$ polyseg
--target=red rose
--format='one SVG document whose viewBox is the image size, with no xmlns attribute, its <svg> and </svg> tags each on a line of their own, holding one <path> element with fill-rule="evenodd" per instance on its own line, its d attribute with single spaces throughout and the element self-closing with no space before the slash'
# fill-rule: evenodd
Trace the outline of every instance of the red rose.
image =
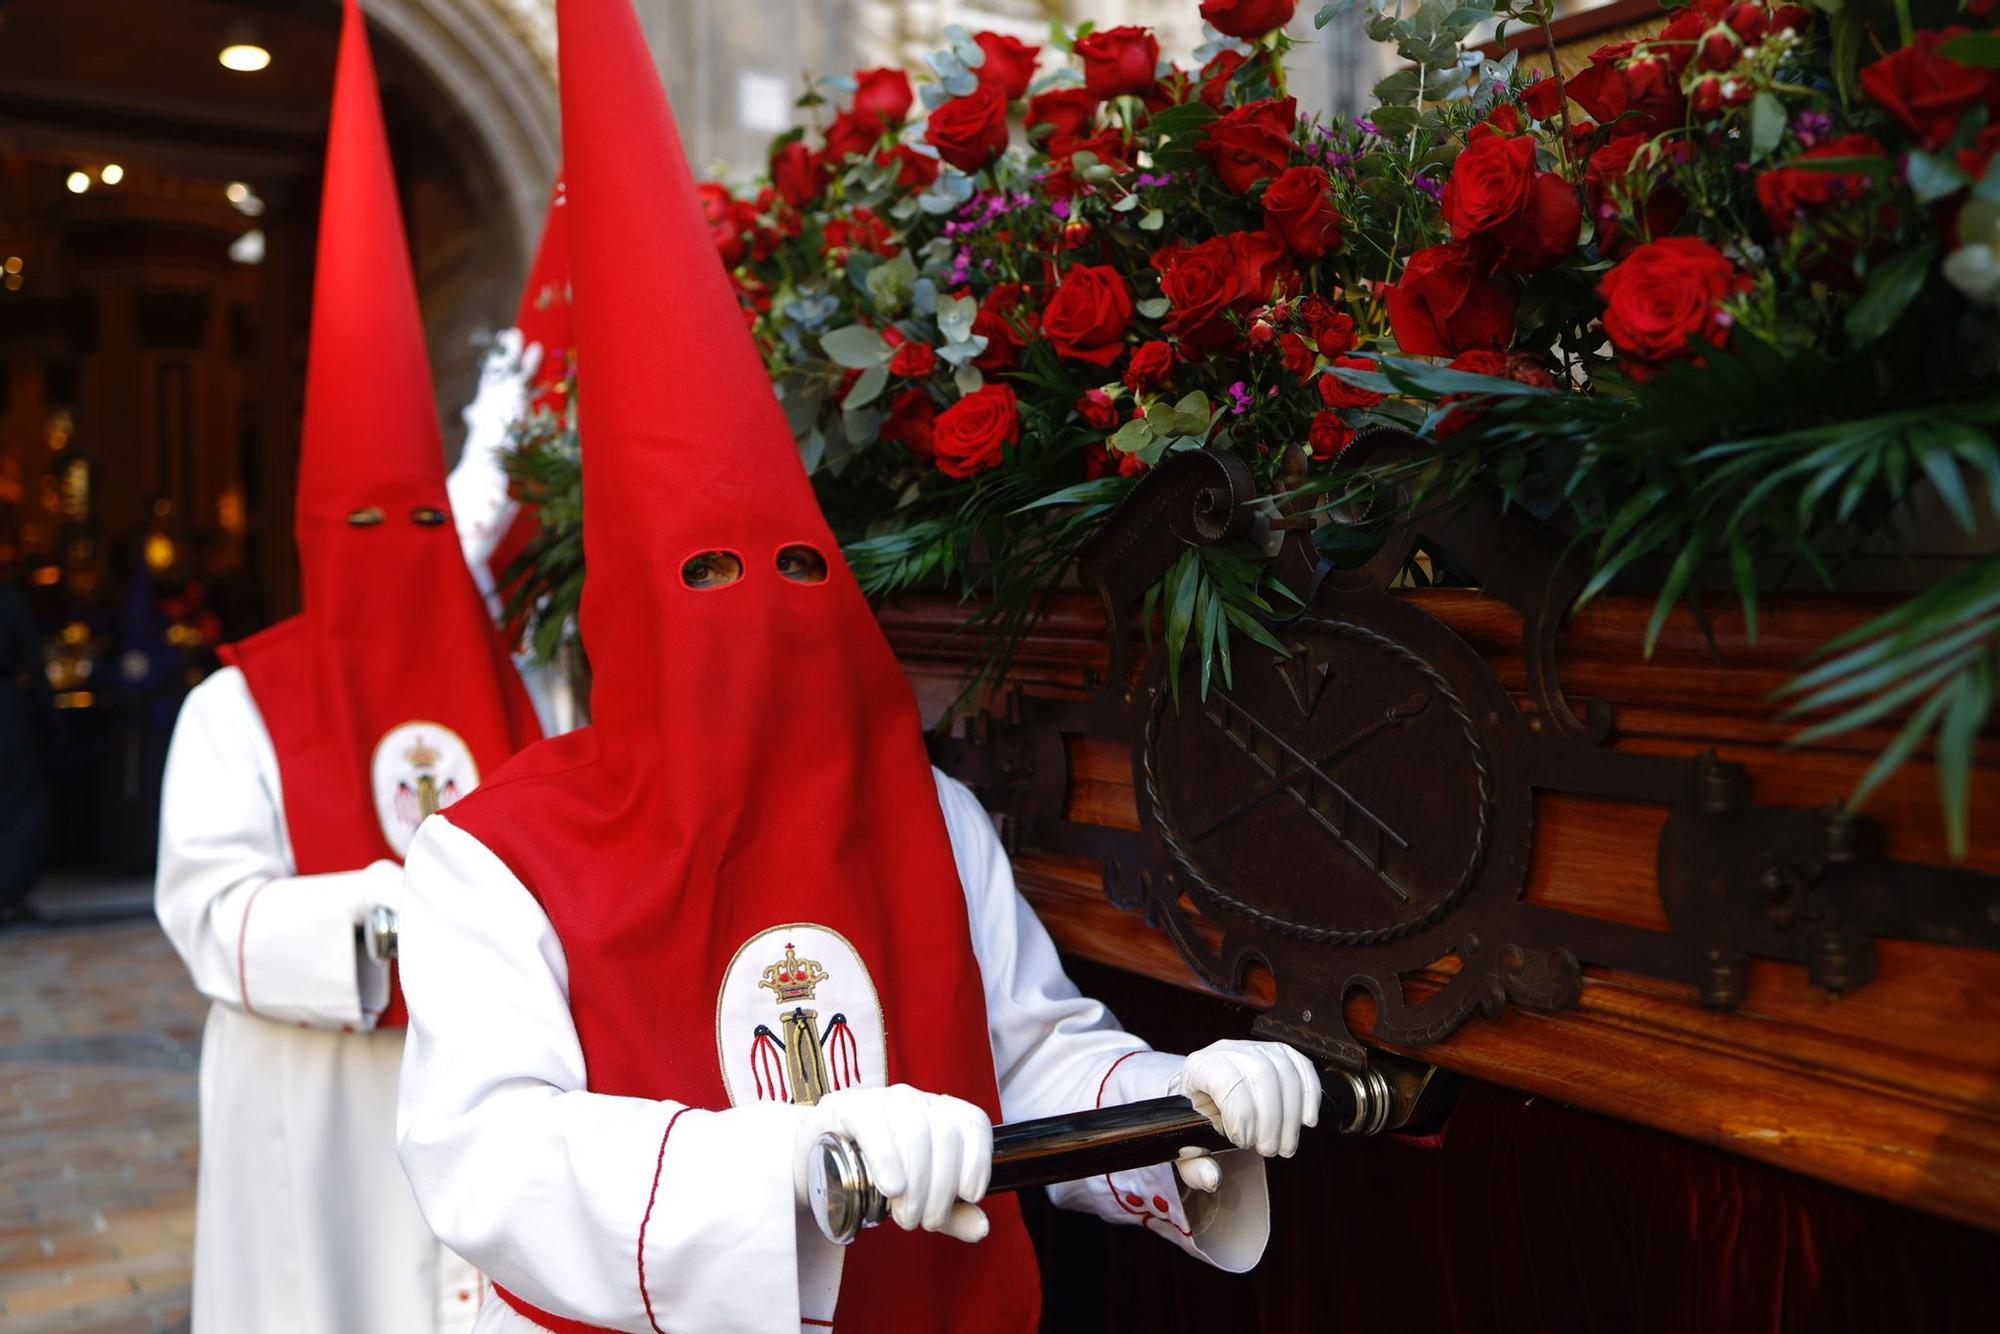
<svg viewBox="0 0 2000 1334">
<path fill-rule="evenodd" d="M 1120 453 L 1118 463 L 1118 472 L 1122 477 L 1135 478 L 1144 475 L 1150 468 L 1141 455 L 1134 453 Z"/>
<path fill-rule="evenodd" d="M 873 151 L 883 137 L 884 128 L 880 120 L 859 111 L 850 110 L 839 114 L 826 133 L 826 157 L 833 162 L 843 162 L 852 157 L 866 155 Z"/>
<path fill-rule="evenodd" d="M 1312 375 L 1317 355 L 1300 334 L 1287 332 L 1279 338 L 1280 358 L 1289 373 L 1303 381 Z"/>
<path fill-rule="evenodd" d="M 1088 134 L 1093 128 L 1099 99 L 1085 88 L 1061 88 L 1038 94 L 1029 99 L 1025 122 L 1031 132 L 1040 126 L 1046 125 L 1052 128 L 1043 143 L 1051 155 L 1068 153 L 1070 142 Z"/>
<path fill-rule="evenodd" d="M 1532 137 L 1489 133 L 1474 135 L 1470 145 L 1458 156 L 1442 195 L 1442 213 L 1458 240 L 1486 237 L 1498 244 L 1502 267 L 1513 272 L 1534 272 L 1550 267 L 1574 251 L 1580 234 L 1581 207 L 1574 189 L 1557 173 L 1539 170 L 1536 164 L 1536 142 Z"/>
<path fill-rule="evenodd" d="M 1992 72 L 1968 66 L 1938 54 L 1938 47 L 1947 39 L 1967 32 L 1963 26 L 1917 33 L 1911 45 L 1896 50 L 1861 69 L 1861 87 L 1903 125 L 1920 136 L 1926 148 L 1937 149 L 1952 138 L 1967 110 L 1983 101 L 1991 111 L 2000 111 L 2000 83 Z"/>
<path fill-rule="evenodd" d="M 878 151 L 875 157 L 876 163 L 881 166 L 898 165 L 896 182 L 899 187 L 920 191 L 936 181 L 941 171 L 940 159 L 921 152 L 907 144 L 898 143 Z"/>
<path fill-rule="evenodd" d="M 1164 324 L 1189 347 L 1208 352 L 1224 345 L 1232 338 L 1225 317 L 1229 312 L 1269 300 L 1284 259 L 1283 247 L 1264 232 L 1238 232 L 1210 238 L 1196 245 L 1176 244 L 1156 253 L 1151 262 L 1161 276 L 1161 290 L 1172 305 Z"/>
<path fill-rule="evenodd" d="M 1981 130 L 1972 143 L 1957 153 L 1957 163 L 1963 173 L 1974 182 L 1983 180 L 1994 156 L 2000 152 L 2000 125 L 1990 124 Z"/>
<path fill-rule="evenodd" d="M 919 460 L 928 461 L 934 456 L 934 429 L 939 413 L 938 407 L 924 389 L 914 387 L 906 390 L 894 400 L 888 419 L 880 428 L 879 435 L 882 440 L 902 444 Z"/>
<path fill-rule="evenodd" d="M 779 194 L 795 208 L 804 208 L 818 195 L 825 182 L 825 170 L 817 154 L 801 141 L 793 140 L 773 154 L 771 162 L 772 181 Z"/>
<path fill-rule="evenodd" d="M 1543 76 L 1537 78 L 1522 88 L 1520 94 L 1523 105 L 1531 116 L 1538 121 L 1546 121 L 1558 117 L 1563 97 L 1560 83 L 1552 77 Z"/>
<path fill-rule="evenodd" d="M 1203 66 L 1198 77 L 1199 99 L 1219 112 L 1226 110 L 1228 86 L 1231 79 L 1246 62 L 1246 58 L 1231 49 L 1221 50 Z"/>
<path fill-rule="evenodd" d="M 1201 17 L 1218 31 L 1229 36 L 1245 39 L 1255 39 L 1290 22 L 1296 9 L 1296 0 L 1202 0 L 1199 9 Z"/>
<path fill-rule="evenodd" d="M 1407 263 L 1398 282 L 1384 288 L 1389 319 L 1400 350 L 1409 355 L 1454 356 L 1474 348 L 1502 348 L 1512 341 L 1518 294 L 1512 282 L 1493 276 L 1490 262 L 1469 243 L 1456 241 L 1415 252 Z"/>
<path fill-rule="evenodd" d="M 1146 28 L 1127 25 L 1094 32 L 1074 42 L 1074 51 L 1083 63 L 1086 90 L 1094 97 L 1104 100 L 1122 95 L 1144 93 L 1154 85 L 1159 59 L 1159 46 L 1156 37 Z"/>
<path fill-rule="evenodd" d="M 1043 191 L 1054 198 L 1070 198 L 1089 187 L 1077 177 L 1073 157 L 1080 152 L 1089 152 L 1116 174 L 1127 174 L 1132 168 L 1128 158 L 1130 147 L 1123 131 L 1115 127 L 1109 127 L 1091 136 L 1069 140 L 1061 152 L 1051 154 L 1052 170 L 1042 178 Z"/>
<path fill-rule="evenodd" d="M 944 161 L 965 172 L 976 172 L 1001 155 L 1008 143 L 1007 101 L 997 89 L 983 85 L 972 94 L 947 101 L 931 113 L 925 131 L 926 140 L 935 147 Z"/>
<path fill-rule="evenodd" d="M 726 187 L 714 182 L 702 182 L 697 187 L 698 196 L 716 248 L 725 266 L 733 269 L 742 263 L 747 251 L 740 217 L 735 201 Z"/>
<path fill-rule="evenodd" d="M 1757 180 L 1758 199 L 1775 232 L 1784 236 L 1811 213 L 1857 199 L 1869 191 L 1872 179 L 1864 173 L 1832 172 L 1791 165 L 1765 171 Z M 1830 158 L 1883 158 L 1886 152 L 1880 142 L 1871 134 L 1854 133 L 1827 140 L 1795 157 L 1793 163 Z"/>
<path fill-rule="evenodd" d="M 1354 321 L 1350 315 L 1337 309 L 1316 294 L 1299 301 L 1297 313 L 1311 335 L 1319 352 L 1330 357 L 1352 350 L 1357 342 Z"/>
<path fill-rule="evenodd" d="M 1279 238 L 1293 255 L 1307 259 L 1318 258 L 1341 246 L 1343 220 L 1331 201 L 1329 177 L 1322 166 L 1299 166 L 1285 169 L 1272 182 L 1262 197 L 1266 230 Z"/>
<path fill-rule="evenodd" d="M 1126 386 L 1135 394 L 1155 389 L 1163 385 L 1172 374 L 1176 359 L 1171 346 L 1162 340 L 1151 340 L 1140 345 L 1133 353 L 1123 378 Z"/>
<path fill-rule="evenodd" d="M 829 219 L 824 225 L 822 239 L 822 253 L 829 254 L 860 248 L 888 257 L 896 255 L 901 249 L 894 242 L 894 231 L 889 223 L 866 207 L 856 207 L 848 215 Z"/>
<path fill-rule="evenodd" d="M 1329 409 L 1355 409 L 1372 408 L 1386 399 L 1386 394 L 1356 386 L 1329 369 L 1318 380 L 1319 394 Z M 1331 367 L 1373 372 L 1377 369 L 1375 363 L 1365 358 L 1344 355 L 1333 358 Z"/>
<path fill-rule="evenodd" d="M 1134 311 L 1129 287 L 1116 268 L 1106 265 L 1074 267 L 1066 274 L 1043 312 L 1043 332 L 1060 355 L 1108 367 L 1124 350 L 1123 339 Z"/>
<path fill-rule="evenodd" d="M 981 32 L 973 39 L 985 55 L 985 62 L 974 72 L 981 84 L 997 87 L 1010 102 L 1024 96 L 1032 80 L 1041 48 L 1028 45 L 1013 37 L 989 32 Z"/>
<path fill-rule="evenodd" d="M 1592 53 L 1588 67 L 1565 80 L 1568 96 L 1601 123 L 1608 123 L 1629 112 L 1635 115 L 1628 128 L 1657 134 L 1680 124 L 1686 111 L 1677 73 L 1665 59 L 1643 55 L 1634 58 L 1634 41 L 1605 45 Z"/>
<path fill-rule="evenodd" d="M 1019 443 L 1021 429 L 1016 392 L 1005 384 L 989 383 L 960 400 L 937 417 L 933 434 L 933 446 L 938 470 L 951 477 L 964 478 L 1002 463 L 1005 448 Z"/>
<path fill-rule="evenodd" d="M 1683 146 L 1662 147 L 1642 132 L 1623 135 L 1597 147 L 1587 159 L 1584 186 L 1591 214 L 1599 225 L 1598 243 L 1606 255 L 1615 258 L 1629 250 L 1632 243 L 1665 234 L 1677 224 L 1685 210 L 1685 199 L 1670 186 L 1651 184 L 1643 200 L 1630 198 L 1649 174 L 1657 155 L 1662 158 L 1686 152 Z M 1635 177 L 1633 166 L 1643 150 L 1646 154 L 1645 164 Z M 1628 208 L 1637 214 L 1631 218 L 1624 216 Z"/>
<path fill-rule="evenodd" d="M 982 302 L 971 329 L 973 336 L 987 338 L 986 348 L 972 360 L 981 370 L 992 372 L 1011 368 L 1026 344 L 1016 326 L 1027 290 L 1022 283 L 997 284 Z M 1032 327 L 1033 322 L 1030 318 L 1025 323 Z"/>
<path fill-rule="evenodd" d="M 1075 404 L 1075 408 L 1086 424 L 1100 430 L 1110 430 L 1119 425 L 1120 415 L 1117 405 L 1108 392 L 1101 388 L 1093 388 L 1085 393 Z"/>
<path fill-rule="evenodd" d="M 1699 351 L 1699 342 L 1719 347 L 1727 341 L 1728 321 L 1721 302 L 1748 286 L 1727 257 L 1705 240 L 1677 235 L 1642 245 L 1601 279 L 1598 290 L 1607 304 L 1603 322 L 1607 336 L 1623 355 L 1643 365 L 1654 365 Z"/>
<path fill-rule="evenodd" d="M 1547 370 L 1528 355 L 1481 349 L 1468 352 L 1450 362 L 1448 369 L 1497 378 L 1512 379 L 1524 384 L 1553 388 L 1555 383 Z M 1434 428 L 1435 438 L 1442 440 L 1473 424 L 1481 414 L 1474 408 L 1457 408 L 1448 413 Z M 1441 403 L 1460 402 L 1473 395 L 1448 394 L 1439 399 Z"/>
<path fill-rule="evenodd" d="M 906 74 L 897 69 L 880 68 L 856 72 L 857 89 L 852 104 L 855 113 L 872 118 L 880 125 L 900 125 L 908 116 L 914 101 L 913 90 Z"/>
<path fill-rule="evenodd" d="M 1118 469 L 1109 449 L 1102 441 L 1091 441 L 1084 446 L 1084 480 L 1095 480 L 1115 473 Z"/>
<path fill-rule="evenodd" d="M 1227 112 L 1212 122 L 1197 150 L 1207 157 L 1229 191 L 1239 194 L 1247 193 L 1258 180 L 1277 176 L 1285 167 L 1291 155 L 1296 102 L 1290 98 L 1264 99 Z"/>
<path fill-rule="evenodd" d="M 927 377 L 935 370 L 938 359 L 934 348 L 926 343 L 910 340 L 902 342 L 897 348 L 888 368 L 896 376 L 915 379 Z"/>
<path fill-rule="evenodd" d="M 1337 413 L 1329 410 L 1316 413 L 1310 429 L 1309 440 L 1312 456 L 1316 461 L 1329 462 L 1339 458 L 1358 432 Z"/>
</svg>

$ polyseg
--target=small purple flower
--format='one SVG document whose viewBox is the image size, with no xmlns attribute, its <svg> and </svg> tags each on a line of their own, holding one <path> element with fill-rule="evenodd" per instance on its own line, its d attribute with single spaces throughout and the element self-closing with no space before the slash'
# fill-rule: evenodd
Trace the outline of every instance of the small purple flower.
<svg viewBox="0 0 2000 1334">
<path fill-rule="evenodd" d="M 1240 416 L 1247 412 L 1252 405 L 1253 400 L 1247 391 L 1247 386 L 1245 382 L 1239 381 L 1228 386 L 1228 391 L 1234 400 L 1232 414 Z"/>
<path fill-rule="evenodd" d="M 1799 112 L 1793 121 L 1793 128 L 1803 147 L 1810 148 L 1827 135 L 1833 127 L 1832 117 L 1826 113 L 1810 109 Z"/>
<path fill-rule="evenodd" d="M 1071 215 L 1071 210 L 1069 202 L 1066 198 L 1057 198 L 1052 203 L 1051 210 L 1058 219 L 1068 220 Z"/>
<path fill-rule="evenodd" d="M 1371 137 L 1381 138 L 1380 132 L 1371 120 L 1357 116 L 1354 120 L 1355 126 L 1363 133 Z"/>
<path fill-rule="evenodd" d="M 1175 182 L 1176 178 L 1173 173 L 1156 173 L 1146 172 L 1139 175 L 1137 183 L 1140 188 L 1162 188 L 1172 186 Z"/>
<path fill-rule="evenodd" d="M 1432 177 L 1419 175 L 1413 181 L 1419 189 L 1434 199 L 1441 199 L 1445 187 L 1442 181 Z"/>
</svg>

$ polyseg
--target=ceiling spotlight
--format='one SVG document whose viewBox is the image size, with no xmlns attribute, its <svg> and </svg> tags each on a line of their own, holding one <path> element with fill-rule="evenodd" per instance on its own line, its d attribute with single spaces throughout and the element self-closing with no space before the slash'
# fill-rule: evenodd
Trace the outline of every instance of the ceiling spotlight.
<svg viewBox="0 0 2000 1334">
<path fill-rule="evenodd" d="M 88 191 L 91 185 L 91 176 L 86 172 L 78 170 L 70 173 L 66 180 L 66 187 L 71 193 L 80 195 Z"/>
<path fill-rule="evenodd" d="M 235 262 L 246 265 L 257 265 L 263 261 L 266 251 L 266 238 L 261 229 L 254 229 L 245 233 L 229 246 L 228 255 Z"/>
<path fill-rule="evenodd" d="M 104 166 L 100 172 L 100 179 L 106 186 L 116 186 L 124 179 L 125 171 L 121 164 L 111 163 Z"/>
<path fill-rule="evenodd" d="M 10 255 L 4 260 L 4 265 L 0 265 L 8 275 L 16 275 L 22 273 L 24 266 L 24 260 L 19 255 Z"/>
<path fill-rule="evenodd" d="M 247 184 L 240 182 L 233 182 L 226 187 L 225 194 L 229 202 L 233 204 L 240 204 L 249 198 L 251 194 L 251 189 Z"/>
<path fill-rule="evenodd" d="M 261 44 L 255 26 L 239 21 L 230 24 L 224 34 L 224 45 L 218 56 L 219 62 L 227 69 L 238 72 L 258 72 L 268 67 L 272 62 L 271 52 Z"/>
</svg>

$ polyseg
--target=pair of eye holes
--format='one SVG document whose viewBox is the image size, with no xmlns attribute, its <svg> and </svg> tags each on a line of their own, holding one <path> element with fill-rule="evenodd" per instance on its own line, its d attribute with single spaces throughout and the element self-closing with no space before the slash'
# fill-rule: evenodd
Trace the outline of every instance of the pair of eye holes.
<svg viewBox="0 0 2000 1334">
<path fill-rule="evenodd" d="M 699 553 L 682 563 L 681 576 L 687 588 L 698 591 L 710 591 L 737 583 L 745 573 L 743 561 L 736 553 L 724 550 L 713 550 Z M 775 561 L 777 573 L 791 582 L 810 585 L 822 583 L 829 577 L 826 558 L 814 547 L 803 544 L 789 544 L 778 549 Z"/>
<path fill-rule="evenodd" d="M 346 519 L 351 527 L 370 527 L 379 526 L 385 522 L 384 510 L 378 506 L 368 506 L 351 511 Z M 439 507 L 419 505 L 412 508 L 410 514 L 411 521 L 420 526 L 433 527 L 445 524 L 448 517 L 445 510 Z"/>
</svg>

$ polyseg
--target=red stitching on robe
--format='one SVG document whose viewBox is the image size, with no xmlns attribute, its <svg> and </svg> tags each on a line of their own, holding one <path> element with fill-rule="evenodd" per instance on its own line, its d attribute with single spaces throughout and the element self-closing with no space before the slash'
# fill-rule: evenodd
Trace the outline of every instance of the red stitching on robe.
<svg viewBox="0 0 2000 1334">
<path fill-rule="evenodd" d="M 670 1119 L 661 1138 L 651 1191 L 638 1235 L 637 1269 L 642 1299 L 651 1327 L 656 1334 L 664 1334 L 655 1317 L 646 1283 L 644 1250 L 646 1232 L 657 1195 L 667 1141 L 680 1117 L 689 1109 L 682 1106 Z"/>
<path fill-rule="evenodd" d="M 1191 1230 L 1180 1226 L 1171 1219 L 1143 1208 L 1136 1208 L 1129 1205 L 1117 1188 L 1110 1173 L 1106 1173 L 1103 1179 L 1115 1203 L 1123 1212 L 1142 1218 L 1142 1226 L 1157 1220 L 1165 1223 L 1184 1237 L 1192 1238 Z M 1146 1049 L 1134 1049 L 1119 1056 L 1106 1071 L 1097 1092 L 1095 1105 L 1101 1108 L 1104 1094 L 1112 1075 L 1120 1065 Z"/>
<path fill-rule="evenodd" d="M 245 1013 L 255 1016 L 257 1012 L 251 1004 L 248 996 L 245 951 L 248 921 L 256 900 L 271 882 L 267 880 L 254 889 L 246 903 L 238 934 L 237 955 L 239 993 Z"/>
</svg>

